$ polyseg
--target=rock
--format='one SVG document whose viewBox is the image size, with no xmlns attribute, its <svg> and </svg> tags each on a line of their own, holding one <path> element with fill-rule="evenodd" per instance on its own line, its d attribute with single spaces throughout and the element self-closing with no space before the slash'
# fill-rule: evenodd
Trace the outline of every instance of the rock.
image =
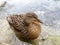
<svg viewBox="0 0 60 45">
<path fill-rule="evenodd" d="M 13 31 L 10 27 L 6 19 L 0 19 L 0 44 L 1 42 L 7 43 L 7 44 L 11 44 L 11 45 L 32 45 L 32 44 L 26 42 L 24 42 L 18 39 L 18 40 Z M 41 35 L 36 39 L 35 42 L 32 42 L 35 45 L 36 44 L 36 45 L 48 45 L 49 44 L 49 45 L 54 45 L 55 43 L 56 42 L 56 45 L 58 44 L 60 44 L 59 42 L 59 39 L 60 37 L 59 37 L 56 35 L 57 34 L 56 29 L 53 28 L 48 26 L 45 26 L 44 24 L 42 24 L 42 32 L 41 32 Z M 47 39 L 45 41 L 41 41 L 42 37 L 43 39 Z M 53 36 L 50 36 L 50 35 L 53 35 Z M 51 41 L 51 40 L 53 40 Z M 59 33 L 60 34 L 60 33 Z M 54 35 L 55 35 L 55 36 Z M 40 37 L 41 36 L 41 37 Z M 55 41 L 56 40 L 56 41 Z M 53 42 L 52 42 L 53 41 Z"/>
<path fill-rule="evenodd" d="M 0 42 L 5 42 L 5 43 L 13 44 L 14 42 L 13 40 L 15 40 L 13 31 L 10 29 L 10 27 L 8 23 L 7 20 L 4 20 L 4 19 L 0 19 Z M 12 40 L 13 39 L 13 40 Z"/>
<path fill-rule="evenodd" d="M 1 45 L 9 45 L 11 44 L 1 43 L 0 44 Z"/>
</svg>

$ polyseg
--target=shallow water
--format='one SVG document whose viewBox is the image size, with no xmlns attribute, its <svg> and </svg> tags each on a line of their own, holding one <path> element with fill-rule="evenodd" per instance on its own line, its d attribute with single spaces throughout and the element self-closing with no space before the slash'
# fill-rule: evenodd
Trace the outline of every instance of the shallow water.
<svg viewBox="0 0 60 45">
<path fill-rule="evenodd" d="M 19 0 L 16 0 L 16 1 L 15 0 L 7 0 L 7 4 L 5 5 L 5 7 L 2 8 L 2 7 L 0 7 L 0 19 L 5 19 L 6 17 L 7 16 L 11 14 L 21 14 L 22 13 L 33 11 L 33 12 L 36 11 L 36 12 L 39 11 L 41 13 L 38 15 L 40 20 L 42 20 L 43 24 L 47 27 L 44 27 L 44 29 L 43 30 L 42 33 L 43 33 L 43 37 L 46 38 L 47 35 L 47 33 L 48 35 L 51 35 L 51 34 L 54 35 L 55 34 L 55 35 L 60 35 L 60 7 L 59 6 L 60 6 L 60 1 L 53 1 L 53 0 L 43 0 L 42 2 L 41 0 L 33 0 L 34 1 L 30 0 L 29 2 L 28 0 L 24 1 L 25 0 L 19 1 Z M 28 43 L 25 43 L 25 42 L 21 42 L 14 35 L 15 38 L 14 41 L 16 42 L 15 45 L 20 45 L 21 44 L 21 45 L 32 45 Z M 41 45 L 46 45 L 45 42 L 40 42 L 39 45 L 41 44 Z M 48 41 L 48 43 L 50 43 L 50 45 L 53 45 L 53 44 L 51 44 L 51 41 Z M 4 37 L 4 34 L 8 35 L 5 32 L 2 37 Z M 7 43 L 10 43 L 8 42 L 4 39 L 4 41 L 6 41 Z M 4 22 L 3 22 L 3 25 L 4 25 Z M 44 34 L 46 34 L 44 35 Z M 18 40 L 16 41 L 16 40 Z M 3 26 L 2 26 L 3 27 Z M 2 29 L 3 29 L 3 28 Z M 45 30 L 44 29 L 45 29 Z M 6 31 L 5 31 L 6 32 Z M 46 35 L 46 36 L 45 36 Z"/>
</svg>

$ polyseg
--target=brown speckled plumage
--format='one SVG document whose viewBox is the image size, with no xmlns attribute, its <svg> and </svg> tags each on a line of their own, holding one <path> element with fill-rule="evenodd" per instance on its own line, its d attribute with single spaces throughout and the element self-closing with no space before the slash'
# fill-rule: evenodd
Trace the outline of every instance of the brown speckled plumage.
<svg viewBox="0 0 60 45">
<path fill-rule="evenodd" d="M 17 33 L 17 35 L 27 39 L 32 39 L 30 40 L 36 39 L 39 35 L 41 31 L 41 29 L 40 22 L 41 22 L 38 18 L 38 16 L 34 13 L 25 13 L 27 14 L 16 15 L 8 16 L 7 19 L 10 25 L 14 28 L 16 33 Z"/>
</svg>

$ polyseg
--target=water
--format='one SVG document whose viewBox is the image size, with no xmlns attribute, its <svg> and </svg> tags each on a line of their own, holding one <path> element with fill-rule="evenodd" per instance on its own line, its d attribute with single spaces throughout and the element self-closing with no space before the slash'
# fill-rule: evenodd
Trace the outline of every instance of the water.
<svg viewBox="0 0 60 45">
<path fill-rule="evenodd" d="M 60 1 L 54 1 L 54 0 L 44 0 L 42 1 L 42 0 L 30 0 L 30 1 L 28 0 L 25 1 L 25 0 L 6 0 L 8 2 L 6 3 L 5 7 L 2 8 L 2 7 L 0 7 L 0 19 L 4 19 L 7 16 L 11 14 L 21 14 L 21 13 L 26 13 L 27 12 L 33 11 L 33 12 L 36 11 L 36 12 L 39 11 L 40 12 L 40 14 L 38 14 L 39 18 L 44 23 L 45 26 L 49 26 L 45 29 L 48 30 L 48 31 L 45 32 L 48 32 L 49 34 L 53 34 L 53 33 L 57 35 L 60 35 L 60 7 L 59 7 L 60 6 Z M 15 45 L 19 45 L 19 44 L 22 44 L 25 45 L 25 42 L 20 42 L 18 39 L 16 39 L 17 40 L 16 42 Z M 42 42 L 40 43 L 41 45 L 45 45 L 45 43 Z M 29 45 L 27 42 L 26 45 Z M 51 41 L 47 43 L 51 43 Z M 51 32 L 49 33 L 49 31 Z M 51 28 L 51 27 L 53 27 Z M 53 28 L 53 30 L 52 29 Z M 1 2 L 1 1 L 0 1 Z M 50 29 L 51 28 L 51 29 Z M 48 29 L 49 29 L 49 30 Z M 44 32 L 43 33 L 44 33 Z M 51 45 L 52 45 L 52 44 Z"/>
</svg>

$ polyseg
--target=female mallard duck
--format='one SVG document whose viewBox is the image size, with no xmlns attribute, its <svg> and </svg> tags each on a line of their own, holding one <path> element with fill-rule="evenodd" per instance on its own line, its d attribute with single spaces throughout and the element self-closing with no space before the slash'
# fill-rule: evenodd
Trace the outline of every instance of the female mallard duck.
<svg viewBox="0 0 60 45">
<path fill-rule="evenodd" d="M 38 18 L 38 16 L 34 13 L 25 13 L 27 14 L 16 15 L 8 16 L 7 19 L 10 25 L 13 27 L 17 37 L 20 38 L 18 37 L 23 37 L 25 39 L 32 40 L 36 39 L 39 35 L 41 31 L 41 27 L 40 23 L 42 23 Z"/>
</svg>

